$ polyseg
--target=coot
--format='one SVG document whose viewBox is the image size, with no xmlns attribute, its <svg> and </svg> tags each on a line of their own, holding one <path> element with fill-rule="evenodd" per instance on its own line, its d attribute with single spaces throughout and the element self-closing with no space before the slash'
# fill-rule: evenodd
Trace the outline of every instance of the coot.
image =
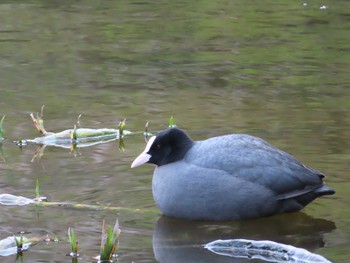
<svg viewBox="0 0 350 263">
<path fill-rule="evenodd" d="M 153 196 L 156 203 L 162 213 L 168 216 L 192 220 L 231 220 L 262 217 L 287 212 L 298 211 L 318 197 L 325 195 L 331 195 L 336 192 L 324 184 L 322 180 L 325 176 L 320 172 L 303 164 L 287 153 L 276 148 L 267 142 L 259 138 L 244 134 L 233 134 L 216 137 L 201 141 L 194 141 L 182 130 L 175 127 L 167 129 L 150 138 L 145 149 L 134 161 L 130 167 L 136 167 L 146 163 L 152 163 L 157 166 L 154 172 L 152 183 Z"/>
</svg>

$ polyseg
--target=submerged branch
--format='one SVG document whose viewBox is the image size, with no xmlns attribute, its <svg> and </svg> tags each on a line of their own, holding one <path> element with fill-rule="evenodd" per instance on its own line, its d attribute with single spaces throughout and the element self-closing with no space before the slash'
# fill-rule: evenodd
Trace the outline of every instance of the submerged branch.
<svg viewBox="0 0 350 263">
<path fill-rule="evenodd" d="M 119 207 L 115 207 L 100 205 L 77 204 L 68 202 L 59 202 L 41 201 L 45 199 L 41 197 L 32 199 L 21 196 L 18 196 L 10 194 L 0 194 L 0 205 L 16 206 L 20 206 L 34 204 L 40 206 L 51 206 L 64 207 L 78 209 L 102 210 L 111 211 L 123 212 L 138 213 L 148 213 L 155 214 L 159 212 L 155 209 L 141 209 L 135 208 Z"/>
<path fill-rule="evenodd" d="M 100 205 L 79 204 L 72 203 L 66 202 L 53 202 L 47 201 L 49 202 L 38 202 L 34 203 L 37 205 L 44 206 L 54 206 L 71 208 L 78 209 L 102 210 L 111 211 L 123 212 L 140 213 L 158 213 L 158 211 L 154 209 L 144 209 L 134 208 L 120 207 L 116 207 Z"/>
</svg>

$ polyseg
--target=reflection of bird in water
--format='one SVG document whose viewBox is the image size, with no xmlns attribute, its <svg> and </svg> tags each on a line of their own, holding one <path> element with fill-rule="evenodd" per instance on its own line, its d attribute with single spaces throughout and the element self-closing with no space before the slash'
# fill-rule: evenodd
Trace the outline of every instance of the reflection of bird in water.
<svg viewBox="0 0 350 263">
<path fill-rule="evenodd" d="M 182 263 L 197 262 L 209 262 L 213 263 L 218 262 L 222 263 L 229 262 L 250 262 L 250 260 L 240 258 L 238 259 L 217 255 L 203 248 L 203 244 L 219 239 L 236 239 L 241 238 L 255 240 L 269 240 L 302 248 L 312 251 L 324 246 L 323 234 L 330 232 L 336 228 L 335 224 L 331 221 L 313 218 L 303 213 L 291 213 L 273 217 L 242 221 L 230 222 L 204 222 L 188 221 L 169 218 L 164 216 L 160 217 L 156 225 L 153 237 L 153 248 L 156 260 L 161 263 L 184 262 Z M 263 262 L 257 260 L 253 262 Z"/>
</svg>

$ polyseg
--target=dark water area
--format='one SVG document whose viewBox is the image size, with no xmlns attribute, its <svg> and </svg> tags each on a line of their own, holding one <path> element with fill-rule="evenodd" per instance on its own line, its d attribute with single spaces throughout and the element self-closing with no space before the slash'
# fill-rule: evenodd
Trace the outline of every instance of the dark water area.
<svg viewBox="0 0 350 263">
<path fill-rule="evenodd" d="M 0 1 L 0 118 L 6 114 L 4 140 L 0 146 L 0 194 L 5 193 L 34 197 L 36 180 L 40 182 L 41 193 L 51 200 L 96 205 L 117 206 L 143 210 L 139 212 L 120 212 L 60 207 L 0 206 L 0 240 L 23 230 L 32 236 L 58 238 L 58 242 L 39 242 L 24 253 L 23 262 L 70 262 L 67 228 L 74 227 L 82 259 L 78 262 L 93 262 L 91 258 L 99 253 L 102 219 L 112 226 L 117 216 L 121 226 L 119 262 L 263 262 L 258 260 L 234 259 L 217 255 L 203 249 L 202 245 L 215 239 L 240 238 L 275 241 L 303 248 L 323 256 L 333 262 L 348 262 L 350 255 L 350 141 L 350 1 L 139 1 L 48 1 Z M 162 217 L 153 201 L 151 186 L 153 167 L 149 165 L 130 170 L 130 164 L 145 146 L 143 135 L 125 137 L 125 152 L 119 151 L 117 141 L 81 148 L 74 154 L 68 149 L 47 146 L 41 156 L 34 157 L 38 146 L 34 145 L 19 148 L 11 141 L 40 136 L 28 116 L 45 104 L 44 118 L 47 131 L 58 131 L 73 128 L 79 114 L 82 127 L 99 128 L 114 128 L 126 117 L 128 131 L 142 131 L 148 120 L 151 133 L 167 128 L 169 116 L 174 116 L 178 126 L 184 129 L 196 140 L 229 133 L 246 133 L 257 136 L 292 154 L 305 164 L 327 174 L 325 183 L 337 191 L 336 195 L 318 199 L 300 212 L 259 219 L 234 222 L 190 222 Z M 15 256 L 0 257 L 0 262 L 15 262 Z"/>
</svg>

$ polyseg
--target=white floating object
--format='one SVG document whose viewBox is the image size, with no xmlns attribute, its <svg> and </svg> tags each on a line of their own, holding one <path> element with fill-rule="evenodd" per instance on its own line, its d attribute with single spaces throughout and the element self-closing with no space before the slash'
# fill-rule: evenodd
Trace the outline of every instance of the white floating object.
<svg viewBox="0 0 350 263">
<path fill-rule="evenodd" d="M 0 256 L 8 256 L 13 255 L 18 253 L 18 249 L 16 244 L 15 237 L 11 236 L 4 239 L 0 240 Z M 23 245 L 22 250 L 28 250 L 31 244 L 28 240 L 27 238 L 23 237 Z M 18 236 L 17 238 L 19 238 Z"/>
<path fill-rule="evenodd" d="M 22 206 L 30 204 L 36 202 L 32 199 L 30 199 L 22 196 L 18 196 L 10 194 L 0 194 L 0 203 L 1 205 L 16 206 Z"/>
<path fill-rule="evenodd" d="M 240 258 L 259 259 L 271 262 L 287 262 L 310 263 L 332 263 L 325 258 L 317 254 L 312 253 L 304 249 L 267 240 L 261 241 L 242 239 L 232 239 L 228 240 L 218 240 L 208 243 L 204 247 L 212 252 L 217 254 L 231 257 Z"/>
</svg>

